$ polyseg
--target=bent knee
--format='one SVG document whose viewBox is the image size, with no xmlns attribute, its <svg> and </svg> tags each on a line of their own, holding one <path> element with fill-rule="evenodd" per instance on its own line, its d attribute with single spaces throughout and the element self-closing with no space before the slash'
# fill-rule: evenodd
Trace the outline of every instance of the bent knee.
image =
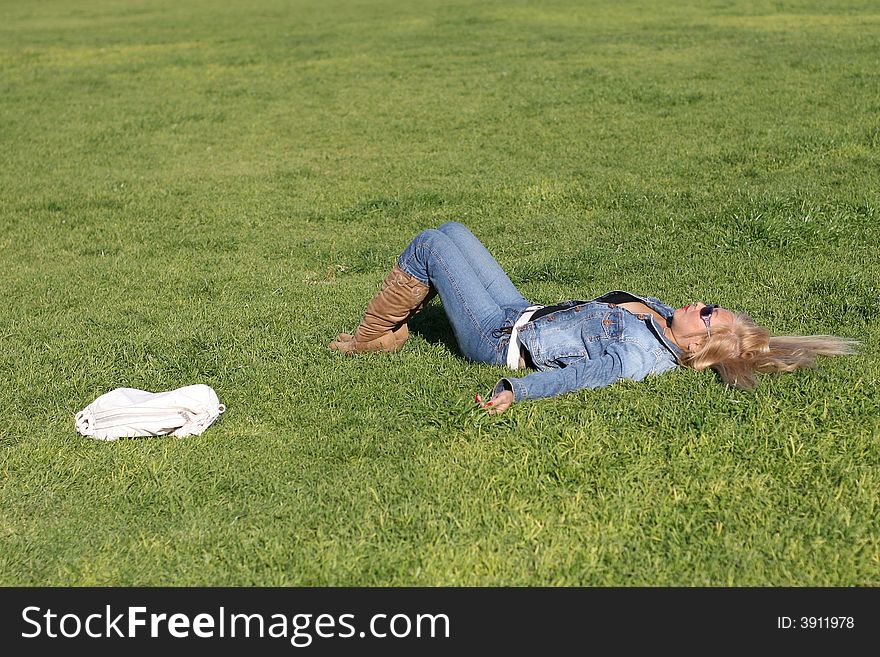
<svg viewBox="0 0 880 657">
<path fill-rule="evenodd" d="M 448 221 L 438 226 L 437 230 L 447 234 L 458 231 L 464 231 L 470 233 L 469 229 L 465 226 L 459 222 L 455 221 Z"/>
<path fill-rule="evenodd" d="M 440 240 L 447 240 L 448 238 L 446 234 L 439 229 L 429 228 L 423 230 L 418 234 L 417 239 L 422 242 L 428 241 L 433 242 Z"/>
</svg>

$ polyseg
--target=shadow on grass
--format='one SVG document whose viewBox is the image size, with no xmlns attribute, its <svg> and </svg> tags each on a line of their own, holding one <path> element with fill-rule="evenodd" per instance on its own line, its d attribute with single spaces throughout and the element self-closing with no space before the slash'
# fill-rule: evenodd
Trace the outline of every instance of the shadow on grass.
<svg viewBox="0 0 880 657">
<path fill-rule="evenodd" d="M 454 355 L 464 358 L 460 351 L 451 326 L 443 308 L 435 301 L 423 310 L 409 322 L 410 333 L 420 336 L 428 342 L 434 344 L 444 344 Z"/>
</svg>

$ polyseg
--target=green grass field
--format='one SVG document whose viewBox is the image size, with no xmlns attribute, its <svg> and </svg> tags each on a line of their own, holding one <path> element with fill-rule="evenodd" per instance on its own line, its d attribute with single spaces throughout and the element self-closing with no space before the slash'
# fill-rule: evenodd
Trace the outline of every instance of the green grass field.
<svg viewBox="0 0 880 657">
<path fill-rule="evenodd" d="M 0 585 L 279 585 L 880 586 L 880 357 L 880 8 L 875 1 L 646 1 L 194 0 L 0 0 L 0 276 L 6 301 L 0 310 Z M 491 388 L 504 370 L 460 359 L 437 301 L 413 322 L 413 337 L 398 354 L 347 358 L 325 348 L 339 331 L 353 329 L 379 283 L 415 232 L 448 220 L 463 221 L 486 243 L 526 296 L 544 304 L 623 288 L 680 305 L 699 299 L 747 312 L 777 333 L 829 333 L 861 340 L 861 355 L 822 362 L 819 369 L 764 379 L 752 394 L 725 388 L 712 373 L 687 372 L 519 405 L 497 418 L 480 413 L 472 399 Z M 121 385 L 159 392 L 194 383 L 211 384 L 229 409 L 203 436 L 100 442 L 76 434 L 73 415 L 99 395 Z"/>
</svg>

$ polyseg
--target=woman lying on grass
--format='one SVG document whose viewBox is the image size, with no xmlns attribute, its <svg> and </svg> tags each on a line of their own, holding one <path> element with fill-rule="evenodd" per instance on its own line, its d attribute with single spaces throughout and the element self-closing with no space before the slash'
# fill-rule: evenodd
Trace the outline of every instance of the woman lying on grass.
<svg viewBox="0 0 880 657">
<path fill-rule="evenodd" d="M 398 350 L 408 338 L 407 322 L 438 292 L 462 354 L 473 361 L 531 370 L 526 376 L 501 378 L 486 403 L 477 395 L 477 401 L 491 413 L 503 413 L 514 401 L 554 396 L 573 390 L 604 387 L 621 379 L 639 380 L 683 366 L 698 370 L 713 368 L 725 383 L 745 390 L 756 386 L 756 372 L 786 372 L 815 364 L 817 356 L 852 354 L 857 342 L 832 336 L 773 336 L 746 315 L 699 302 L 675 309 L 652 298 L 615 290 L 590 301 L 566 301 L 553 306 L 532 305 L 522 296 L 481 242 L 462 224 L 451 222 L 420 233 L 405 249 L 369 306 L 354 334 L 340 334 L 329 347 L 347 354 Z"/>
</svg>

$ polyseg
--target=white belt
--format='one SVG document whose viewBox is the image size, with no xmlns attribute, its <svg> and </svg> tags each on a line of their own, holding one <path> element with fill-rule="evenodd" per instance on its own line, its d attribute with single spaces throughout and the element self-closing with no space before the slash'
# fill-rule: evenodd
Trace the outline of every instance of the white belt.
<svg viewBox="0 0 880 657">
<path fill-rule="evenodd" d="M 512 328 L 506 361 L 508 367 L 515 370 L 519 369 L 520 355 L 520 343 L 518 338 L 519 328 L 527 323 L 535 312 L 545 306 L 539 305 L 536 305 L 527 307 L 515 322 Z"/>
</svg>

